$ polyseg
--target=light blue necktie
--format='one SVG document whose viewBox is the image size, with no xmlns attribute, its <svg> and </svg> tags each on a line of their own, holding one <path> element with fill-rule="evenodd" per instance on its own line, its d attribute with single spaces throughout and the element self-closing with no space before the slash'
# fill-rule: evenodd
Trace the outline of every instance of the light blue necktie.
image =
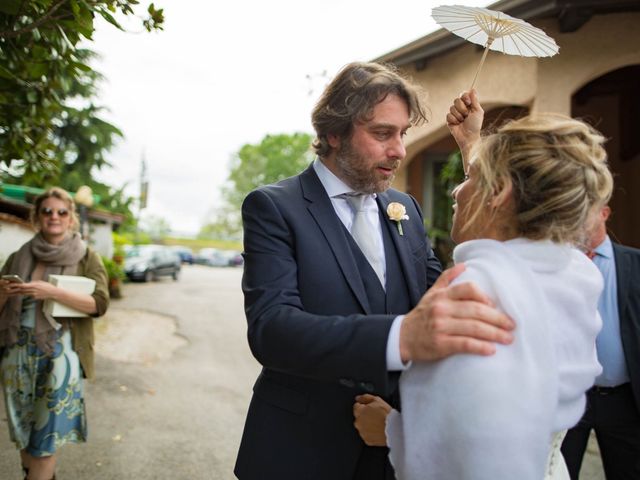
<svg viewBox="0 0 640 480">
<path fill-rule="evenodd" d="M 378 235 L 371 227 L 367 220 L 364 205 L 367 196 L 360 194 L 345 194 L 344 197 L 352 208 L 354 215 L 350 233 L 358 245 L 373 269 L 379 279 L 383 289 L 385 285 L 384 276 L 384 267 L 377 241 Z"/>
</svg>

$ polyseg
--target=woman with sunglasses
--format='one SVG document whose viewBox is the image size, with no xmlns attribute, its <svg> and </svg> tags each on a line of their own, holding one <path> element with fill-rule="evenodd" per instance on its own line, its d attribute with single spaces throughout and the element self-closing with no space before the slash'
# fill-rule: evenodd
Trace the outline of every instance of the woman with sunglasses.
<svg viewBox="0 0 640 480">
<path fill-rule="evenodd" d="M 11 439 L 19 449 L 26 480 L 47 480 L 55 478 L 56 452 L 61 445 L 86 441 L 87 433 L 82 378 L 92 378 L 94 373 L 93 360 L 93 318 L 104 314 L 109 303 L 107 275 L 99 255 L 87 246 L 77 232 L 78 222 L 72 198 L 63 189 L 53 187 L 36 198 L 31 218 L 37 234 L 8 258 L 1 271 L 3 277 L 0 281 L 0 375 Z M 94 294 L 81 294 L 56 287 L 46 280 L 52 274 L 85 276 L 96 281 Z M 87 317 L 53 318 L 43 311 L 43 301 L 50 299 L 85 313 Z"/>
</svg>

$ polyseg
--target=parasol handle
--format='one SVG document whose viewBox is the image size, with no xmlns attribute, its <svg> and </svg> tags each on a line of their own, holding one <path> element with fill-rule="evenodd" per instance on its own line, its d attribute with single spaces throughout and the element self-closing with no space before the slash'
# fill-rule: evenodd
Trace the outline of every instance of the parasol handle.
<svg viewBox="0 0 640 480">
<path fill-rule="evenodd" d="M 491 45 L 494 40 L 493 38 L 489 37 L 485 46 L 484 52 L 479 65 L 476 71 L 473 81 L 469 90 L 472 90 L 474 87 L 479 74 L 482 68 Z"/>
</svg>

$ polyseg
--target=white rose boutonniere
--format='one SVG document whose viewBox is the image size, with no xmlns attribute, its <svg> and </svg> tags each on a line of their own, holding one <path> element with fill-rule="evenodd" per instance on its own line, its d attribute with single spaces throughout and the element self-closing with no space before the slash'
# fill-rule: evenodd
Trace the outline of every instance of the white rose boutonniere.
<svg viewBox="0 0 640 480">
<path fill-rule="evenodd" d="M 398 231 L 401 236 L 403 235 L 403 231 L 401 221 L 404 220 L 408 220 L 409 216 L 406 214 L 406 210 L 405 206 L 397 202 L 393 202 L 388 205 L 387 210 L 387 214 L 390 220 L 395 221 L 397 225 Z"/>
</svg>

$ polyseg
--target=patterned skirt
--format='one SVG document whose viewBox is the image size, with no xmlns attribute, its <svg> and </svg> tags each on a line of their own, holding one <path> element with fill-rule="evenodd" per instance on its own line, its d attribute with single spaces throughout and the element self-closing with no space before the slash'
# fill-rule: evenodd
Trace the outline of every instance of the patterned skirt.
<svg viewBox="0 0 640 480">
<path fill-rule="evenodd" d="M 26 327 L 20 327 L 17 344 L 4 350 L 0 363 L 0 380 L 2 384 L 11 439 L 19 450 L 26 449 L 29 454 L 38 457 L 53 455 L 59 447 L 66 443 L 77 443 L 86 441 L 87 436 L 85 408 L 83 394 L 82 375 L 79 359 L 71 345 L 71 336 L 69 331 L 60 331 L 52 355 L 48 357 L 38 348 L 32 335 L 33 329 Z"/>
</svg>

